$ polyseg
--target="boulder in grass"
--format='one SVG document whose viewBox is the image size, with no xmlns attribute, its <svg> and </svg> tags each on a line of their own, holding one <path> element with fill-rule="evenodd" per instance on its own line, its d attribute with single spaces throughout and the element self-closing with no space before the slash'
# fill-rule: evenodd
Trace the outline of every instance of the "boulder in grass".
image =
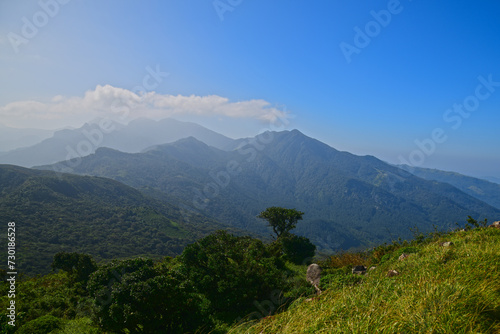
<svg viewBox="0 0 500 334">
<path fill-rule="evenodd" d="M 312 284 L 315 288 L 317 290 L 318 294 L 321 294 L 321 289 L 320 291 L 319 286 L 321 275 L 321 267 L 316 264 L 312 264 L 308 266 L 306 274 L 306 280 Z"/>
<path fill-rule="evenodd" d="M 496 228 L 500 228 L 500 221 L 496 221 L 492 223 L 489 227 Z"/>
<path fill-rule="evenodd" d="M 440 243 L 440 246 L 446 247 L 450 247 L 450 246 L 454 245 L 453 242 L 449 241 L 445 242 Z"/>
<path fill-rule="evenodd" d="M 403 253 L 399 256 L 398 260 L 399 258 L 399 261 L 403 261 L 404 260 L 408 257 L 410 256 L 410 254 L 404 253 Z"/>
<path fill-rule="evenodd" d="M 361 275 L 366 273 L 367 269 L 365 266 L 361 265 L 357 266 L 356 266 L 352 268 L 352 273 L 355 274 Z"/>
<path fill-rule="evenodd" d="M 399 274 L 400 273 L 395 270 L 389 270 L 387 274 L 387 277 L 391 277 L 399 275 Z"/>
</svg>

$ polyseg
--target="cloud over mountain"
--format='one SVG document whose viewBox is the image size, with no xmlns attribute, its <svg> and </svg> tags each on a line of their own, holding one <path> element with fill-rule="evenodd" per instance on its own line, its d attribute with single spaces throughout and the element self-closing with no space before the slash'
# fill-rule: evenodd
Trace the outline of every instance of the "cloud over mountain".
<svg viewBox="0 0 500 334">
<path fill-rule="evenodd" d="M 246 118 L 269 122 L 273 122 L 287 117 L 287 112 L 272 106 L 270 102 L 260 99 L 233 102 L 225 97 L 214 95 L 201 96 L 193 95 L 188 96 L 178 95 L 160 94 L 156 92 L 136 93 L 130 90 L 109 85 L 97 85 L 95 89 L 87 91 L 83 97 L 66 97 L 59 95 L 54 97 L 49 101 L 16 101 L 0 107 L 0 116 L 5 124 L 14 127 L 25 127 L 52 128 L 70 125 L 78 126 L 95 117 L 107 117 L 117 121 L 126 122 L 139 117 L 147 117 L 155 119 L 181 115 L 218 116 L 233 118 Z"/>
</svg>

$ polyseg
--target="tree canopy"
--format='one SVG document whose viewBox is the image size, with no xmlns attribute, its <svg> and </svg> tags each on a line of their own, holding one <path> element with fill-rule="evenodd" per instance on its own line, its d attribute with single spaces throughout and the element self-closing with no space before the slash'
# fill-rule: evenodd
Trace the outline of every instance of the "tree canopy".
<svg viewBox="0 0 500 334">
<path fill-rule="evenodd" d="M 294 229 L 298 221 L 302 220 L 302 216 L 304 213 L 295 209 L 290 209 L 279 207 L 269 207 L 258 215 L 258 218 L 264 219 L 268 221 L 269 226 L 271 226 L 273 230 L 276 235 L 276 239 L 279 239 L 281 236 L 289 234 L 290 230 Z"/>
</svg>

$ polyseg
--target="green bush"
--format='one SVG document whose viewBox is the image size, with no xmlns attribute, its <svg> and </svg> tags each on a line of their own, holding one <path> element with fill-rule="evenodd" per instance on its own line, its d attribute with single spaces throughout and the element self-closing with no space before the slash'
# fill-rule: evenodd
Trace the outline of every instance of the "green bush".
<svg viewBox="0 0 500 334">
<path fill-rule="evenodd" d="M 183 253 L 178 259 L 180 263 L 180 269 L 199 293 L 204 295 L 210 302 L 210 312 L 227 321 L 231 321 L 239 316 L 252 312 L 255 308 L 254 301 L 268 300 L 274 291 L 285 291 L 287 272 L 284 262 L 272 255 L 260 240 L 249 237 L 240 237 L 234 236 L 224 231 L 218 231 L 186 247 Z"/>
<path fill-rule="evenodd" d="M 16 333 L 23 334 L 48 334 L 55 330 L 60 329 L 63 323 L 63 320 L 50 315 L 45 315 L 33 320 L 28 322 L 21 327 Z"/>
<path fill-rule="evenodd" d="M 308 238 L 301 236 L 297 236 L 293 234 L 289 234 L 284 236 L 278 240 L 281 244 L 285 259 L 295 264 L 310 264 L 313 257 L 315 256 L 316 246 L 310 242 Z"/>
<path fill-rule="evenodd" d="M 89 292 L 94 299 L 95 309 L 95 315 L 99 322 L 99 326 L 104 330 L 117 332 L 170 333 L 183 333 L 192 331 L 202 324 L 202 318 L 199 311 L 200 298 L 194 294 L 190 285 L 186 284 L 185 279 L 167 266 L 155 265 L 151 259 L 138 258 L 121 261 L 115 261 L 100 268 L 91 275 L 87 287 Z"/>
</svg>

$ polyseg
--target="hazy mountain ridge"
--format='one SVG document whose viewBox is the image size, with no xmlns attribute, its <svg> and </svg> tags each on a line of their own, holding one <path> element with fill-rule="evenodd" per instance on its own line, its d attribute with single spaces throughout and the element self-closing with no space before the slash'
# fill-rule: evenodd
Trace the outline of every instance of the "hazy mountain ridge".
<svg viewBox="0 0 500 334">
<path fill-rule="evenodd" d="M 128 154 L 100 149 L 95 154 L 82 159 L 80 164 L 73 169 L 73 173 L 110 177 L 140 189 L 153 189 L 167 194 L 175 201 L 188 204 L 191 212 L 200 212 L 229 225 L 265 234 L 267 230 L 263 222 L 255 217 L 259 212 L 272 205 L 294 207 L 306 213 L 304 220 L 297 228 L 297 233 L 309 237 L 319 248 L 332 249 L 366 246 L 399 236 L 410 237 L 410 228 L 417 227 L 423 230 L 431 230 L 434 224 L 441 228 L 456 226 L 454 222 L 463 222 L 467 214 L 479 218 L 487 217 L 494 219 L 500 215 L 500 211 L 450 185 L 422 179 L 370 156 L 362 157 L 336 150 L 327 145 L 295 131 L 269 132 L 248 140 L 238 150 L 222 151 L 190 138 L 170 144 L 161 145 L 141 154 Z M 47 169 L 60 168 L 56 165 L 41 167 Z"/>
<path fill-rule="evenodd" d="M 406 166 L 408 165 L 401 165 L 399 167 L 419 177 L 429 180 L 433 180 L 450 184 L 456 187 L 466 193 L 495 207 L 500 209 L 500 184 L 490 182 L 485 180 L 464 175 L 455 172 L 441 171 L 442 170 Z"/>
<path fill-rule="evenodd" d="M 108 120 L 97 120 L 87 123 L 79 129 L 66 129 L 54 132 L 53 136 L 31 146 L 16 149 L 0 154 L 0 163 L 17 165 L 25 167 L 31 167 L 37 165 L 51 164 L 62 160 L 77 159 L 93 153 L 100 147 L 106 147 L 130 153 L 137 153 L 157 145 L 172 142 L 191 136 L 212 146 L 222 149 L 232 149 L 238 145 L 238 141 L 224 136 L 194 123 L 178 121 L 174 119 L 167 118 L 159 121 L 144 119 L 136 119 L 125 125 Z"/>
<path fill-rule="evenodd" d="M 6 126 L 0 125 L 0 153 L 4 154 L 9 151 L 24 147 L 27 147 L 35 144 L 53 135 L 54 131 L 51 130 L 33 129 L 28 128 L 24 129 L 11 128 Z"/>
</svg>

